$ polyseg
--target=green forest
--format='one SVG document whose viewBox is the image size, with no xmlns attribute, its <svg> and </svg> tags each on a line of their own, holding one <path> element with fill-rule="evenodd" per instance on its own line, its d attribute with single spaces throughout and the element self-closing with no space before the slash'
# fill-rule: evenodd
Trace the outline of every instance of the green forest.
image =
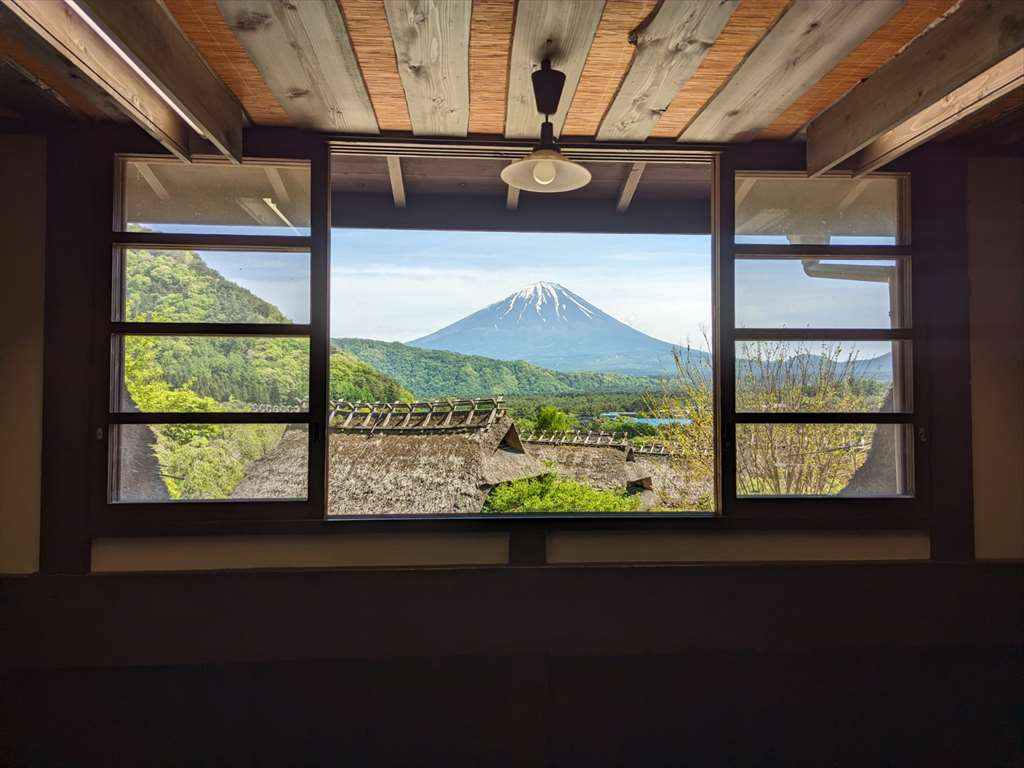
<svg viewBox="0 0 1024 768">
<path fill-rule="evenodd" d="M 438 350 L 416 348 L 401 343 L 349 338 L 337 338 L 331 340 L 334 347 L 348 352 L 385 374 L 392 377 L 421 398 L 465 397 L 501 395 L 561 395 L 582 393 L 642 393 L 651 389 L 658 379 L 611 373 L 566 373 L 543 368 L 524 361 L 508 361 Z"/>
<path fill-rule="evenodd" d="M 309 348 L 307 339 L 223 337 L 131 336 L 124 338 L 124 390 L 130 401 L 124 406 L 142 411 L 189 412 L 240 411 L 255 405 L 300 407 L 308 397 Z M 211 270 L 194 251 L 129 250 L 125 259 L 125 320 L 136 322 L 199 322 L 288 323 L 288 319 L 275 307 Z M 153 425 L 154 452 L 171 499 L 226 498 L 243 477 L 246 464 L 260 457 L 278 442 L 285 427 L 281 425 Z M 334 399 L 371 400 L 412 400 L 412 395 L 397 382 L 349 354 L 335 349 L 330 357 L 330 396 Z"/>
</svg>

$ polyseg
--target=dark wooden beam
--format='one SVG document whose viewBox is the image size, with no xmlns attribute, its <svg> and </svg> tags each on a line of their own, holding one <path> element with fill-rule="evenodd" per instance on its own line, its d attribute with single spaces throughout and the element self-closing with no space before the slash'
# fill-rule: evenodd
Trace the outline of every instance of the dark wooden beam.
<svg viewBox="0 0 1024 768">
<path fill-rule="evenodd" d="M 789 106 L 891 17 L 903 6 L 905 0 L 870 0 L 870 2 L 795 2 L 765 35 L 726 83 L 682 133 L 678 140 L 688 142 L 729 141 L 747 141 L 771 124 Z"/>
<path fill-rule="evenodd" d="M 224 155 L 235 162 L 240 162 L 242 157 L 242 135 L 245 113 L 236 96 L 213 72 L 183 32 L 160 0 L 75 0 L 104 32 L 187 118 L 190 123 Z"/>
<path fill-rule="evenodd" d="M 260 71 L 267 85 L 297 127 L 328 131 L 377 134 L 379 128 L 337 0 L 304 0 L 286 3 L 272 0 L 218 0 L 218 5 L 228 25 Z"/>
<path fill-rule="evenodd" d="M 132 119 L 171 152 L 183 160 L 190 159 L 187 122 L 118 53 L 67 4 L 48 0 L 0 0 L 24 22 L 62 55 L 73 63 L 87 77 L 111 96 Z"/>
<path fill-rule="evenodd" d="M 385 6 L 414 136 L 467 136 L 469 121 L 469 44 L 472 3 L 447 0 L 385 0 Z"/>
<path fill-rule="evenodd" d="M 974 78 L 934 104 L 879 137 L 855 155 L 852 162 L 855 175 L 863 175 L 883 166 L 917 147 L 1004 96 L 1016 90 L 1024 89 L 1024 51 L 1019 51 Z M 1024 90 L 1020 98 L 1024 101 Z"/>
<path fill-rule="evenodd" d="M 737 0 L 727 0 L 723 2 L 689 3 L 661 3 L 654 15 L 629 36 L 636 49 L 631 66 L 601 124 L 597 134 L 598 140 L 633 141 L 645 140 L 673 99 L 700 65 L 739 4 Z"/>
<path fill-rule="evenodd" d="M 391 196 L 340 193 L 334 192 L 333 223 L 334 227 L 487 231 L 568 232 L 678 234 L 708 234 L 710 230 L 710 205 L 707 198 L 649 200 L 633 204 L 628 216 L 615 216 L 615 199 L 564 198 L 558 195 L 520 195 L 516 210 L 508 210 L 506 195 L 425 195 L 411 199 L 406 208 L 396 209 Z"/>
<path fill-rule="evenodd" d="M 912 44 L 900 55 L 886 64 L 809 124 L 807 134 L 807 170 L 811 176 L 827 171 L 905 121 L 921 112 L 1012 54 L 1024 45 L 1024 5 L 1016 0 L 971 0 Z"/>
<path fill-rule="evenodd" d="M 542 0 L 525 0 L 517 4 L 515 25 L 509 67 L 505 136 L 509 139 L 537 139 L 543 118 L 537 111 L 530 75 L 549 57 L 554 69 L 564 72 L 566 79 L 558 111 L 550 117 L 556 137 L 560 132 L 574 95 L 603 12 L 605 0 L 559 0 L 553 3 Z"/>
</svg>

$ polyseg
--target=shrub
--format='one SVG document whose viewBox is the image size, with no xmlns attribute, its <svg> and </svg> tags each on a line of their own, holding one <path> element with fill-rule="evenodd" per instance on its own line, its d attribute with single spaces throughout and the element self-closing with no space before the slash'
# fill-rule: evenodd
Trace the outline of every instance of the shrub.
<svg viewBox="0 0 1024 768">
<path fill-rule="evenodd" d="M 585 485 L 560 478 L 551 472 L 540 477 L 498 484 L 491 492 L 484 506 L 484 512 L 631 512 L 639 509 L 639 499 L 624 492 L 597 490 Z"/>
</svg>

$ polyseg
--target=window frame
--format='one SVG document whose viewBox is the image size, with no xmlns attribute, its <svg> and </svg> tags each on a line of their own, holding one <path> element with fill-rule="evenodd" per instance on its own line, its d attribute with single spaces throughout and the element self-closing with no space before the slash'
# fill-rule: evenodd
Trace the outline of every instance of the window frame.
<svg viewBox="0 0 1024 768">
<path fill-rule="evenodd" d="M 897 228 L 895 245 L 797 245 L 735 243 L 735 190 L 738 177 L 808 179 L 804 169 L 760 165 L 745 159 L 734 160 L 731 152 L 719 175 L 719 289 L 720 321 L 717 328 L 722 347 L 719 401 L 723 412 L 720 483 L 723 513 L 740 519 L 753 520 L 782 516 L 805 517 L 810 528 L 823 518 L 849 522 L 851 528 L 885 528 L 890 522 L 924 530 L 928 525 L 927 441 L 921 411 L 927 400 L 923 375 L 912 373 L 924 370 L 923 350 L 915 330 L 918 326 L 912 315 L 910 326 L 883 329 L 819 328 L 736 328 L 735 267 L 737 261 L 760 259 L 801 259 L 810 256 L 828 259 L 894 259 L 901 271 L 899 310 L 909 312 L 914 305 L 914 268 L 920 264 L 912 258 L 912 224 L 910 216 L 911 173 L 902 171 L 868 173 L 864 178 L 895 178 L 897 182 Z M 737 491 L 736 425 L 761 423 L 814 424 L 906 424 L 911 432 L 914 487 L 910 495 L 846 497 L 824 496 L 740 496 Z M 911 341 L 911 359 L 901 372 L 894 367 L 894 377 L 911 375 L 911 408 L 906 411 L 876 413 L 742 412 L 736 410 L 736 343 L 757 340 L 780 341 Z M 852 172 L 833 171 L 820 178 L 853 178 Z"/>
<path fill-rule="evenodd" d="M 329 263 L 329 157 L 323 144 L 315 140 L 301 143 L 299 153 L 247 153 L 242 163 L 257 165 L 272 163 L 308 166 L 310 176 L 310 235 L 270 235 L 147 233 L 128 232 L 124 218 L 124 169 L 130 160 L 144 158 L 150 162 L 180 162 L 164 156 L 124 152 L 114 155 L 113 221 L 106 252 L 110 258 L 99 267 L 103 280 L 97 283 L 96 358 L 95 387 L 106 395 L 102 412 L 96 407 L 95 452 L 103 456 L 103 479 L 93 482 L 91 526 L 95 536 L 196 525 L 206 530 L 217 530 L 223 523 L 244 524 L 266 521 L 297 522 L 320 521 L 325 507 L 326 471 L 323 446 L 327 415 Z M 118 458 L 115 431 L 119 425 L 164 423 L 267 424 L 305 424 L 308 431 L 308 478 L 306 499 L 143 501 L 114 501 L 111 496 Z M 123 412 L 114 407 L 113 394 L 119 389 L 123 339 L 127 336 L 154 336 L 293 337 L 309 339 L 309 398 L 306 412 Z M 125 249 L 155 247 L 308 253 L 310 270 L 310 320 L 308 324 L 131 322 L 121 319 L 122 256 Z M 231 161 L 213 155 L 193 158 L 195 163 L 231 166 Z"/>
<path fill-rule="evenodd" d="M 248 160 L 308 160 L 311 174 L 311 235 L 307 238 L 216 235 L 173 235 L 173 244 L 226 249 L 237 236 L 251 249 L 257 237 L 270 249 L 307 241 L 311 262 L 310 324 L 302 327 L 310 339 L 310 401 L 308 414 L 238 415 L 238 421 L 310 424 L 310 487 L 306 501 L 267 500 L 111 503 L 106 495 L 110 429 L 104 428 L 95 453 L 103 458 L 93 463 L 92 477 L 102 474 L 104 481 L 92 495 L 91 532 L 93 536 L 124 536 L 298 533 L 488 531 L 510 533 L 510 564 L 542 563 L 544 536 L 554 530 L 741 530 L 926 531 L 929 526 L 926 495 L 927 445 L 917 441 L 914 453 L 916 491 L 914 497 L 737 497 L 735 491 L 735 372 L 734 284 L 736 255 L 744 249 L 734 244 L 736 171 L 763 174 L 780 171 L 801 176 L 802 155 L 798 161 L 790 149 L 768 146 L 692 148 L 712 155 L 711 219 L 717 473 L 715 483 L 717 512 L 659 513 L 439 517 L 399 516 L 390 519 L 326 518 L 326 431 L 328 383 L 331 202 L 330 172 L 332 136 L 263 131 L 256 142 L 247 140 Z M 129 328 L 111 321 L 113 260 L 98 268 L 96 338 L 111 339 L 111 334 Z M 117 245 L 171 245 L 166 235 L 118 234 L 112 228 L 105 252 L 113 259 Z M 829 246 L 830 251 L 889 257 L 909 253 L 909 245 L 892 246 Z M 99 354 L 92 379 L 104 394 L 110 391 L 109 343 L 106 355 Z M 921 389 L 924 375 L 914 379 L 915 425 L 925 400 Z M 909 201 L 901 198 L 901 217 L 909 244 Z M 914 370 L 921 371 L 922 344 L 914 344 Z M 110 412 L 93 412 L 93 424 L 109 424 Z M 267 327 L 233 329 L 260 335 L 267 334 Z M 224 334 L 231 324 L 217 324 L 213 332 Z M 743 159 L 764 157 L 766 168 Z M 146 414 L 151 416 L 181 419 L 181 414 Z M 143 417 L 121 414 L 124 424 Z M 755 246 L 772 254 L 777 246 Z M 886 422 L 890 415 L 885 414 L 870 421 Z M 785 246 L 796 254 L 803 246 Z M 181 421 L 199 421 L 191 414 Z M 621 147 L 624 152 L 645 147 Z M 817 414 L 814 423 L 827 421 Z"/>
</svg>

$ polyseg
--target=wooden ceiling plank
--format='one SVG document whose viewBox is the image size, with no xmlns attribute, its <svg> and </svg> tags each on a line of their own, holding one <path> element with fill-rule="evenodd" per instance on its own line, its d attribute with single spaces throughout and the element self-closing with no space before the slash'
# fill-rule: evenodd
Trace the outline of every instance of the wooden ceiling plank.
<svg viewBox="0 0 1024 768">
<path fill-rule="evenodd" d="M 472 3 L 446 0 L 385 0 L 385 6 L 414 135 L 460 137 L 467 136 L 469 121 L 469 50 Z"/>
<path fill-rule="evenodd" d="M 810 175 L 823 173 L 1007 57 L 1024 46 L 1024 4 L 1014 0 L 972 0 L 919 38 L 905 50 L 810 123 L 807 144 L 807 168 Z"/>
<path fill-rule="evenodd" d="M 406 198 L 405 189 L 401 166 L 401 159 L 397 156 L 387 156 L 387 163 L 388 174 L 394 203 L 394 206 L 401 209 L 406 207 Z"/>
<path fill-rule="evenodd" d="M 740 0 L 718 0 L 711 2 L 700 0 L 683 0 L 660 5 L 653 17 L 629 36 L 636 48 L 632 64 L 597 133 L 597 140 L 645 141 L 676 95 L 699 67 L 738 6 Z"/>
<path fill-rule="evenodd" d="M 46 0 L 0 0 L 59 53 L 70 61 L 87 77 L 111 96 L 132 119 L 173 154 L 186 162 L 190 159 L 187 124 L 128 63 L 72 10 L 65 3 Z"/>
<path fill-rule="evenodd" d="M 862 44 L 852 51 L 835 67 L 791 105 L 774 123 L 759 134 L 757 138 L 766 140 L 789 139 L 803 134 L 811 121 L 859 83 L 867 78 L 930 27 L 941 20 L 954 4 L 954 0 L 907 0 L 906 5 Z"/>
<path fill-rule="evenodd" d="M 679 137 L 680 142 L 714 142 L 747 141 L 768 126 L 807 90 L 902 7 L 904 0 L 871 0 L 867 2 L 820 2 L 816 0 L 796 0 L 735 71 L 719 92 L 689 124 Z"/>
<path fill-rule="evenodd" d="M 505 135 L 509 139 L 535 139 L 539 137 L 542 118 L 536 110 L 531 78 L 532 72 L 539 69 L 543 60 L 549 57 L 553 68 L 565 73 L 566 81 L 557 113 L 551 116 L 555 135 L 559 135 L 575 92 L 604 7 L 604 0 L 560 0 L 554 3 L 543 0 L 520 0 L 518 4 L 510 60 Z"/>
<path fill-rule="evenodd" d="M 514 0 L 473 0 L 470 35 L 469 65 L 470 103 L 469 133 L 501 135 L 504 129 L 507 94 L 508 64 L 510 53 L 515 4 Z"/>
<path fill-rule="evenodd" d="M 882 135 L 854 156 L 853 163 L 855 175 L 863 175 L 883 166 L 948 129 L 953 125 L 1006 95 L 1024 87 L 1024 50 L 1021 50 L 976 77 L 908 120 Z"/>
<path fill-rule="evenodd" d="M 379 133 L 377 121 L 350 42 L 343 17 L 335 0 L 305 0 L 295 3 L 282 3 L 271 0 L 218 0 L 218 5 L 228 25 L 260 71 L 267 85 L 297 127 L 319 130 L 371 134 Z"/>
<path fill-rule="evenodd" d="M 250 119 L 258 125 L 289 125 L 289 117 L 267 87 L 259 71 L 245 50 L 232 33 L 218 7 L 216 0 L 162 0 L 163 4 L 174 17 L 179 26 L 204 58 L 207 63 L 240 100 Z"/>
<path fill-rule="evenodd" d="M 76 0 L 89 16 L 131 59 L 223 155 L 239 163 L 242 156 L 242 136 L 245 114 L 239 101 L 226 85 L 214 74 L 159 0 Z"/>
<path fill-rule="evenodd" d="M 645 162 L 635 162 L 632 166 L 630 171 L 623 183 L 618 199 L 616 208 L 617 212 L 623 213 L 627 211 L 633 199 L 646 166 Z"/>
</svg>

